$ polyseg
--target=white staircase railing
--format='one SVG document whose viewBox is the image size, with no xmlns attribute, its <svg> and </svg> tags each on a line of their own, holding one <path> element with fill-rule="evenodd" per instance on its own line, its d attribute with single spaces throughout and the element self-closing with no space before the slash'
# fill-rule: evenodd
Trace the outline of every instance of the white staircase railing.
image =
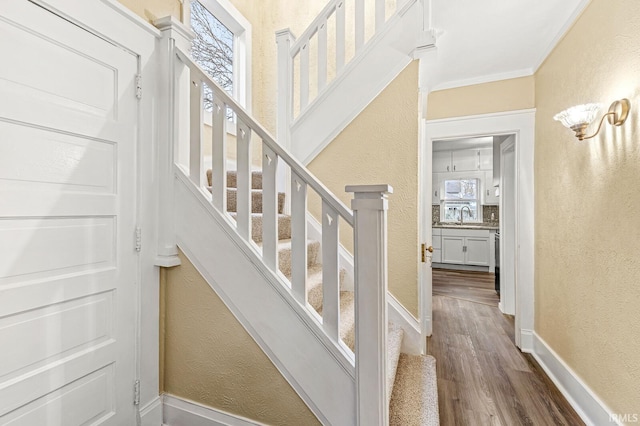
<svg viewBox="0 0 640 426">
<path fill-rule="evenodd" d="M 263 262 L 287 290 L 287 294 L 312 318 L 311 322 L 333 347 L 334 354 L 355 369 L 355 398 L 357 411 L 353 416 L 360 425 L 383 425 L 388 423 L 388 405 L 386 380 L 387 288 L 386 194 L 393 190 L 387 185 L 352 186 L 345 189 L 355 194 L 351 210 L 340 201 L 217 84 L 184 52 L 176 47 L 175 108 L 176 132 L 174 141 L 178 167 L 227 221 L 253 250 L 256 262 Z M 340 299 L 338 255 L 340 221 L 352 228 L 355 247 L 355 354 L 340 339 Z M 307 302 L 307 203 L 309 192 L 315 192 L 322 202 L 322 259 L 323 307 L 321 317 Z M 291 175 L 291 280 L 287 279 L 278 269 L 278 201 L 277 176 L 284 167 Z M 233 111 L 236 129 L 237 205 L 235 219 L 227 212 L 227 147 L 234 142 L 227 139 L 227 127 L 231 122 L 227 118 L 228 109 Z M 259 247 L 252 239 L 252 168 L 257 165 L 262 167 L 262 243 Z M 203 89 L 205 85 L 211 89 L 213 96 L 211 139 L 204 142 L 203 103 Z M 212 186 L 210 195 L 205 186 L 205 168 L 212 169 Z M 204 164 L 205 143 L 211 147 L 211 164 Z M 252 162 L 252 155 L 260 151 L 261 162 Z M 323 413 L 325 418 L 332 419 L 331 413 Z M 188 118 L 183 111 L 188 104 Z"/>
<path fill-rule="evenodd" d="M 331 0 L 297 40 L 288 28 L 276 33 L 278 70 L 277 92 L 277 133 L 278 141 L 293 152 L 305 165 L 326 146 L 409 63 L 416 48 L 435 44 L 430 28 L 430 0 Z"/>
<path fill-rule="evenodd" d="M 401 0 L 331 0 L 297 40 L 286 30 L 278 33 L 279 38 L 279 47 L 284 53 L 278 56 L 279 73 L 291 75 L 287 87 L 282 86 L 280 95 L 290 97 L 290 109 L 288 113 L 293 120 L 302 113 L 326 86 L 341 73 L 345 67 L 362 49 L 367 42 L 382 30 L 389 17 L 393 15 L 405 2 Z"/>
</svg>

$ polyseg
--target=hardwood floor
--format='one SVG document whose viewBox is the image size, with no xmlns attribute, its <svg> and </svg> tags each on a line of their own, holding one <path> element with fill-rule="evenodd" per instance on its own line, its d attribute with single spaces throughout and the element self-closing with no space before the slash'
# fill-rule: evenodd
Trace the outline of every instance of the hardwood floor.
<svg viewBox="0 0 640 426">
<path fill-rule="evenodd" d="M 433 294 L 436 295 L 444 296 L 486 304 L 497 307 L 499 302 L 499 297 L 495 291 L 495 275 L 491 273 L 450 270 L 444 269 L 433 269 Z"/>
<path fill-rule="evenodd" d="M 514 324 L 513 317 L 501 314 L 497 307 L 497 296 L 492 301 L 487 286 L 493 286 L 493 274 L 487 274 L 434 270 L 433 325 L 433 335 L 429 339 L 429 353 L 436 358 L 437 365 L 439 408 L 441 425 L 505 425 L 580 425 L 584 424 L 561 394 L 544 374 L 533 358 L 520 352 L 513 343 Z M 447 279 L 451 280 L 453 288 L 448 288 Z"/>
</svg>

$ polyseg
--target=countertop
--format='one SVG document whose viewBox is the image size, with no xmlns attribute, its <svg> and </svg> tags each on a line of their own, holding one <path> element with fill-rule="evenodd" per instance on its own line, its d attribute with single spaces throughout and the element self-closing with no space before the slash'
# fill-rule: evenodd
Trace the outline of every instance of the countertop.
<svg viewBox="0 0 640 426">
<path fill-rule="evenodd" d="M 492 223 L 465 224 L 463 225 L 452 223 L 435 223 L 437 224 L 432 224 L 432 228 L 460 229 L 472 229 L 493 230 L 499 230 L 499 225 Z"/>
</svg>

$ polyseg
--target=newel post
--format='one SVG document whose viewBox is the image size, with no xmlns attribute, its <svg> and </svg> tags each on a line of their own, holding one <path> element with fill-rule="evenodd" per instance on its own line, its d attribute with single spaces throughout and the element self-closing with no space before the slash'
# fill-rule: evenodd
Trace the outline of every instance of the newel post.
<svg viewBox="0 0 640 426">
<path fill-rule="evenodd" d="M 355 340 L 357 425 L 388 425 L 387 368 L 387 303 L 386 299 L 388 283 L 387 246 L 387 214 L 388 204 L 387 195 L 393 192 L 391 185 L 354 185 L 345 187 L 346 192 L 354 192 L 354 198 L 351 204 L 354 214 L 355 309 Z"/>
<path fill-rule="evenodd" d="M 290 148 L 289 140 L 290 126 L 292 118 L 292 114 L 293 96 L 292 91 L 293 69 L 293 60 L 291 56 L 290 50 L 295 38 L 289 28 L 287 28 L 276 32 L 277 54 L 277 125 L 276 134 L 278 143 L 288 149 Z"/>
<path fill-rule="evenodd" d="M 177 145 L 182 131 L 180 127 L 181 123 L 179 119 L 180 109 L 181 88 L 178 83 L 180 66 L 176 63 L 175 48 L 179 47 L 187 51 L 194 36 L 191 30 L 174 17 L 170 16 L 154 21 L 154 25 L 161 31 L 162 35 L 158 56 L 161 87 L 157 103 L 159 116 L 156 143 L 157 154 L 155 167 L 157 175 L 157 222 L 158 244 L 155 265 L 165 267 L 180 265 L 175 237 L 174 196 L 174 163 L 179 160 Z"/>
<path fill-rule="evenodd" d="M 288 28 L 276 32 L 277 54 L 277 106 L 276 141 L 287 150 L 291 150 L 290 132 L 291 124 L 293 117 L 293 59 L 291 55 L 291 47 L 295 41 L 295 37 Z M 291 178 L 288 168 L 284 167 L 279 167 L 277 171 L 276 181 L 277 191 L 285 193 L 285 206 L 284 211 L 287 215 L 291 213 L 290 201 L 291 197 L 290 187 L 289 183 Z"/>
</svg>

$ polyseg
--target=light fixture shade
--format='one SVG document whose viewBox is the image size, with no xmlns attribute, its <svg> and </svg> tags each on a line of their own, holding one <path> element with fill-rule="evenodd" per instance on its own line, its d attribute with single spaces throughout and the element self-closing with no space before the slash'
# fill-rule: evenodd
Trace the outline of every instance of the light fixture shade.
<svg viewBox="0 0 640 426">
<path fill-rule="evenodd" d="M 569 108 L 555 115 L 553 120 L 559 121 L 566 127 L 573 130 L 574 128 L 589 125 L 595 118 L 598 111 L 601 107 L 601 104 L 595 103 L 588 103 L 590 104 L 577 105 Z"/>
</svg>

